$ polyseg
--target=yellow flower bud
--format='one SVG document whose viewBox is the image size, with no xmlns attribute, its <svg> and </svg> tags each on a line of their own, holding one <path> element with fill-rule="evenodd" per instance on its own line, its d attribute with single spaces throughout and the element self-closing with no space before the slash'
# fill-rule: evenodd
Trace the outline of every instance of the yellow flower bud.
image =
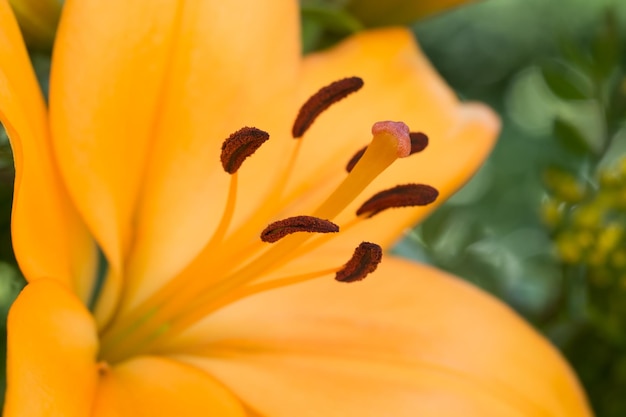
<svg viewBox="0 0 626 417">
<path fill-rule="evenodd" d="M 34 49 L 47 51 L 51 49 L 53 44 L 62 6 L 62 0 L 9 0 L 17 19 L 25 41 L 28 47 Z"/>
<path fill-rule="evenodd" d="M 569 177 L 568 179 L 563 181 L 557 189 L 557 195 L 567 202 L 574 203 L 581 201 L 585 196 L 585 188 L 575 181 L 576 180 L 569 181 Z"/>
<path fill-rule="evenodd" d="M 580 230 L 576 235 L 576 242 L 579 246 L 582 250 L 590 248 L 593 244 L 595 239 L 595 235 L 588 230 Z"/>
<path fill-rule="evenodd" d="M 563 262 L 572 264 L 580 262 L 581 257 L 581 248 L 577 243 L 575 239 L 573 239 L 571 235 L 567 234 L 563 234 L 557 238 L 556 243 L 557 250 L 559 255 Z"/>
<path fill-rule="evenodd" d="M 375 0 L 349 0 L 347 6 L 348 11 L 366 25 L 369 26 L 378 26 L 402 24 L 408 24 L 430 15 L 470 2 L 470 0 L 389 0 L 385 1 Z"/>
<path fill-rule="evenodd" d="M 555 228 L 563 219 L 563 211 L 560 203 L 554 199 L 546 199 L 541 206 L 540 213 L 542 220 L 545 224 L 551 228 Z"/>
<path fill-rule="evenodd" d="M 620 225 L 616 223 L 612 223 L 602 230 L 600 232 L 597 239 L 597 247 L 603 251 L 608 252 L 614 249 L 617 245 L 622 237 L 623 233 L 623 229 Z"/>
<path fill-rule="evenodd" d="M 544 173 L 543 178 L 548 188 L 552 190 L 556 197 L 564 201 L 572 203 L 580 202 L 585 197 L 586 189 L 584 185 L 579 183 L 579 181 L 571 174 L 558 168 L 549 168 Z"/>
<path fill-rule="evenodd" d="M 579 227 L 584 228 L 592 228 L 601 225 L 602 218 L 604 215 L 604 210 L 596 205 L 586 205 L 577 208 L 574 212 L 572 218 L 574 224 Z"/>
<path fill-rule="evenodd" d="M 599 182 L 601 187 L 605 188 L 610 187 L 614 187 L 619 185 L 620 179 L 619 175 L 615 172 L 610 170 L 605 170 L 600 172 L 599 177 Z"/>
</svg>

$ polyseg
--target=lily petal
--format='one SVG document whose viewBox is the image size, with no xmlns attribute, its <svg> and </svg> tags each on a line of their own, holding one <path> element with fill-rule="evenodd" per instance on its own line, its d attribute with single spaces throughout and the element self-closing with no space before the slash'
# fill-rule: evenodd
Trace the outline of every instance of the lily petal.
<svg viewBox="0 0 626 417">
<path fill-rule="evenodd" d="M 130 242 L 131 223 L 147 157 L 157 124 L 163 80 L 172 51 L 176 27 L 179 23 L 181 2 L 162 0 L 143 2 L 81 0 L 65 2 L 57 36 L 50 79 L 50 120 L 54 149 L 67 187 L 79 210 L 114 269 L 121 272 L 123 255 Z"/>
<path fill-rule="evenodd" d="M 90 417 L 98 376 L 98 369 L 95 361 L 98 347 L 97 335 L 94 321 L 79 299 L 55 280 L 41 279 L 27 285 L 17 298 L 10 311 L 8 321 L 7 389 L 4 416 L 9 417 L 37 416 L 64 417 Z"/>
<path fill-rule="evenodd" d="M 16 176 L 12 221 L 13 246 L 22 272 L 30 280 L 46 277 L 53 277 L 73 288 L 85 300 L 89 289 L 89 278 L 95 262 L 95 250 L 85 228 L 70 202 L 66 192 L 60 182 L 56 167 L 53 162 L 48 131 L 45 104 L 14 17 L 6 0 L 1 0 L 0 5 L 0 91 L 0 118 L 10 138 L 14 156 Z"/>
<path fill-rule="evenodd" d="M 199 327 L 187 349 L 183 359 L 203 368 L 220 379 L 253 409 L 274 417 L 302 415 L 305 403 L 307 415 L 340 416 L 350 415 L 367 416 L 518 416 L 583 417 L 591 415 L 583 394 L 571 370 L 551 345 L 501 303 L 463 282 L 432 268 L 393 258 L 386 258 L 376 273 L 362 282 L 346 285 L 327 279 L 284 288 L 245 299 L 215 314 Z"/>
<path fill-rule="evenodd" d="M 94 417 L 117 417 L 121 416 L 136 417 L 182 417 L 209 416 L 232 417 L 245 417 L 246 414 L 238 400 L 225 388 L 206 373 L 188 365 L 165 358 L 149 357 L 138 357 L 110 369 L 101 380 L 96 401 L 94 405 Z"/>
<path fill-rule="evenodd" d="M 291 92 L 300 57 L 297 2 L 286 0 L 256 1 L 238 0 L 227 3 L 211 1 L 191 1 L 186 3 L 181 24 L 183 28 L 176 42 L 176 48 L 171 60 L 168 82 L 162 97 L 163 107 L 154 149 L 138 216 L 136 247 L 129 269 L 129 299 L 138 299 L 134 294 L 139 287 L 154 288 L 184 267 L 201 249 L 220 220 L 228 188 L 228 176 L 219 165 L 220 145 L 230 134 L 244 126 L 255 126 L 275 134 L 281 134 L 276 127 L 283 120 L 287 93 Z M 254 168 L 244 170 L 240 179 L 242 194 L 251 199 L 257 194 L 257 201 L 274 178 L 262 176 Z M 284 142 L 276 139 L 269 147 L 284 146 Z M 255 207 L 241 207 L 249 214 Z M 238 212 L 239 219 L 246 214 Z"/>
</svg>

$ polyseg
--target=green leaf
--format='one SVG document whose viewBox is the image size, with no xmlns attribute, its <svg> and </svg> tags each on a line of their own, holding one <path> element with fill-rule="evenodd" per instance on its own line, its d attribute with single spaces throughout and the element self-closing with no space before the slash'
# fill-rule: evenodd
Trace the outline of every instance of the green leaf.
<svg viewBox="0 0 626 417">
<path fill-rule="evenodd" d="M 318 43 L 319 45 L 323 36 L 324 29 L 319 22 L 309 19 L 303 17 L 301 24 L 301 36 L 303 52 L 306 54 L 316 50 Z"/>
<path fill-rule="evenodd" d="M 598 77 L 603 78 L 608 77 L 617 67 L 619 63 L 621 45 L 618 25 L 615 14 L 615 10 L 610 9 L 605 12 L 604 24 L 597 31 L 592 41 L 591 50 L 592 59 L 594 60 L 594 72 Z"/>
<path fill-rule="evenodd" d="M 303 6 L 301 12 L 304 20 L 311 20 L 317 22 L 323 27 L 340 33 L 347 34 L 355 33 L 364 29 L 364 27 L 361 22 L 347 12 L 342 10 L 319 6 L 314 6 Z"/>
<path fill-rule="evenodd" d="M 333 45 L 343 38 L 355 33 L 364 29 L 363 24 L 350 14 L 343 10 L 324 5 L 312 4 L 304 4 L 301 8 L 302 33 L 303 49 L 306 54 Z"/>
<path fill-rule="evenodd" d="M 591 98 L 591 90 L 589 81 L 580 73 L 560 62 L 556 61 L 550 61 L 541 66 L 541 72 L 546 84 L 553 93 L 558 97 L 565 100 L 585 100 Z"/>
<path fill-rule="evenodd" d="M 553 129 L 553 133 L 559 143 L 567 150 L 576 155 L 587 155 L 593 151 L 590 142 L 578 128 L 571 123 L 560 118 L 554 120 Z"/>
</svg>

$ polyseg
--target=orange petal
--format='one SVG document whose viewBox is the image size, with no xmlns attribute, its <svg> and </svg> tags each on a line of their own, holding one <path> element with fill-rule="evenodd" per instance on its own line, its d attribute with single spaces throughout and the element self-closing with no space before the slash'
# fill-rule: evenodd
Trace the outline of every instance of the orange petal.
<svg viewBox="0 0 626 417">
<path fill-rule="evenodd" d="M 79 300 L 54 280 L 42 279 L 29 284 L 20 294 L 11 308 L 8 319 L 7 368 L 7 387 L 4 417 L 43 416 L 85 417 L 90 416 L 96 388 L 98 371 L 95 362 L 98 346 L 95 324 L 92 318 Z"/>
<path fill-rule="evenodd" d="M 329 278 L 261 294 L 225 308 L 189 333 L 185 359 L 215 375 L 260 414 L 276 417 L 299 415 L 304 403 L 310 415 L 349 416 L 520 416 L 582 417 L 591 415 L 583 393 L 572 371 L 553 347 L 504 305 L 469 285 L 435 269 L 388 257 L 384 259 L 379 271 L 358 284 L 340 284 Z"/>
<path fill-rule="evenodd" d="M 254 126 L 279 136 L 258 151 L 266 154 L 269 148 L 285 146 L 275 126 L 284 119 L 285 93 L 291 92 L 300 54 L 297 2 L 285 0 L 259 1 L 239 0 L 227 2 L 201 1 L 189 2 L 182 19 L 184 30 L 177 40 L 177 47 L 172 57 L 168 82 L 162 97 L 163 106 L 155 141 L 155 147 L 138 216 L 136 247 L 129 274 L 137 282 L 131 283 L 129 299 L 137 298 L 133 294 L 145 279 L 146 288 L 153 288 L 177 272 L 198 253 L 219 221 L 225 203 L 228 177 L 219 164 L 221 144 L 230 134 L 244 126 Z M 242 195 L 251 194 L 250 198 L 262 193 L 274 177 L 259 175 L 255 165 L 256 154 L 242 169 L 240 180 Z M 244 203 L 238 206 L 238 218 L 255 210 Z"/>
<path fill-rule="evenodd" d="M 71 195 L 114 269 L 120 272 L 123 254 L 130 242 L 132 218 L 151 141 L 156 129 L 166 68 L 173 52 L 173 39 L 176 35 L 183 3 L 164 0 L 144 2 L 80 0 L 65 2 L 55 45 L 50 84 L 50 114 L 53 143 L 62 173 Z"/>
<path fill-rule="evenodd" d="M 188 365 L 165 358 L 149 357 L 139 357 L 123 363 L 109 370 L 101 380 L 94 408 L 94 417 L 182 417 L 209 416 L 232 417 L 247 416 L 239 401 L 226 389 L 207 374 Z"/>
<path fill-rule="evenodd" d="M 20 267 L 29 281 L 44 277 L 53 277 L 75 288 L 82 298 L 86 299 L 95 260 L 95 251 L 84 227 L 70 203 L 60 182 L 52 158 L 49 140 L 45 105 L 18 28 L 7 1 L 1 0 L 0 5 L 0 84 L 0 119 L 4 125 L 11 140 L 16 168 L 16 186 L 12 216 L 13 245 Z"/>
<path fill-rule="evenodd" d="M 412 131 L 421 131 L 429 136 L 429 145 L 424 152 L 397 161 L 365 190 L 360 198 L 347 208 L 339 219 L 339 224 L 354 217 L 357 207 L 375 193 L 399 184 L 422 183 L 432 185 L 440 191 L 438 205 L 466 182 L 486 158 L 495 142 L 500 123 L 494 113 L 485 106 L 474 103 L 462 104 L 418 48 L 411 33 L 404 29 L 382 29 L 362 33 L 326 52 L 309 56 L 304 63 L 303 99 L 321 86 L 340 78 L 355 75 L 363 78 L 365 85 L 362 90 L 332 107 L 320 117 L 305 136 L 302 152 L 305 156 L 291 177 L 292 188 L 303 194 L 314 187 L 325 189 L 327 195 L 345 175 L 345 166 L 354 153 L 371 140 L 370 126 L 380 120 L 400 120 L 408 124 Z M 431 212 L 436 205 L 384 212 L 342 236 L 336 243 L 345 238 L 355 240 L 355 236 L 372 240 L 380 244 L 388 245 L 396 239 L 404 229 L 411 226 Z M 293 208 L 301 214 L 310 212 L 319 202 L 304 199 L 302 204 Z M 329 177 L 330 181 L 312 180 Z M 318 190 L 318 195 L 325 195 Z"/>
</svg>

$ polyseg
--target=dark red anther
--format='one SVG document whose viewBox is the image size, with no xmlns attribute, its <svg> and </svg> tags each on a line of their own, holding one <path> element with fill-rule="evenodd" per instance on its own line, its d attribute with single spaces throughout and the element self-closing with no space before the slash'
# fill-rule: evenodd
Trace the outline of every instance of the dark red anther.
<svg viewBox="0 0 626 417">
<path fill-rule="evenodd" d="M 418 132 L 410 132 L 411 148 L 410 154 L 412 154 L 420 152 L 426 148 L 428 144 L 428 137 L 424 133 Z M 349 174 L 364 154 L 368 146 L 366 146 L 355 153 L 346 166 L 346 170 Z"/>
<path fill-rule="evenodd" d="M 225 171 L 230 174 L 234 174 L 240 167 L 245 159 L 254 153 L 263 143 L 269 139 L 269 133 L 253 127 L 245 127 L 232 134 L 223 142 L 221 156 L 221 162 Z"/>
<path fill-rule="evenodd" d="M 265 242 L 273 243 L 290 234 L 298 232 L 321 233 L 334 233 L 339 231 L 339 226 L 338 226 L 330 221 L 311 216 L 296 216 L 274 222 L 267 226 L 261 233 L 261 240 Z"/>
<path fill-rule="evenodd" d="M 349 283 L 362 280 L 370 273 L 374 272 L 382 259 L 382 248 L 377 244 L 366 242 L 362 242 L 355 250 L 352 257 L 341 270 L 337 272 L 335 278 L 337 281 Z"/>
<path fill-rule="evenodd" d="M 348 96 L 348 95 L 357 91 L 363 86 L 363 80 L 358 77 L 349 77 L 334 82 L 322 88 L 307 100 L 300 109 L 292 128 L 292 134 L 293 138 L 301 138 L 318 116 L 333 104 Z"/>
<path fill-rule="evenodd" d="M 411 141 L 411 154 L 420 152 L 425 149 L 428 145 L 429 139 L 427 135 L 421 132 L 410 132 L 409 136 Z"/>
<path fill-rule="evenodd" d="M 357 211 L 357 216 L 364 215 L 369 218 L 387 209 L 401 207 L 422 206 L 430 204 L 435 201 L 438 196 L 438 191 L 434 188 L 428 185 L 420 184 L 408 184 L 404 185 L 399 185 L 390 189 L 382 191 L 376 194 L 364 203 Z"/>
<path fill-rule="evenodd" d="M 346 166 L 346 170 L 349 174 L 351 172 L 363 155 L 367 149 L 367 145 L 355 153 Z"/>
</svg>

